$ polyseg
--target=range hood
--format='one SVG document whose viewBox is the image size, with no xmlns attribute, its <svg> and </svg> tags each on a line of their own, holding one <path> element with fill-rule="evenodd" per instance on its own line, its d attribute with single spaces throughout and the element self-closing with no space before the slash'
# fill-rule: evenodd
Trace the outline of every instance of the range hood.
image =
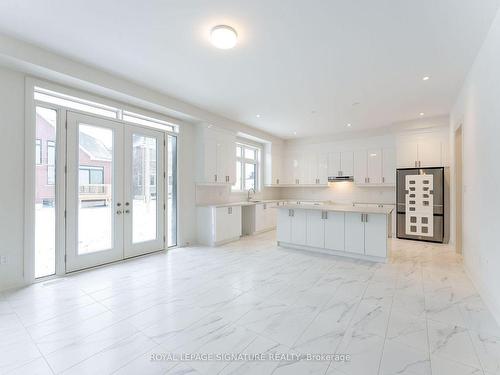
<svg viewBox="0 0 500 375">
<path fill-rule="evenodd" d="M 354 180 L 353 176 L 329 176 L 328 178 L 328 182 L 332 182 L 347 181 L 352 181 Z"/>
</svg>

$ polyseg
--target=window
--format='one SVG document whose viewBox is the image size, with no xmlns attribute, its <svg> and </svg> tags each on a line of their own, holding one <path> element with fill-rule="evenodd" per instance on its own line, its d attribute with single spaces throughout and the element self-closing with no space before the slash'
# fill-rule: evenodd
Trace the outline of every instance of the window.
<svg viewBox="0 0 500 375">
<path fill-rule="evenodd" d="M 257 191 L 259 190 L 259 169 L 260 149 L 256 147 L 249 145 L 238 143 L 236 145 L 236 181 L 232 188 L 233 191 L 246 191 L 253 188 Z"/>
<path fill-rule="evenodd" d="M 178 132 L 178 126 L 167 121 L 157 118 L 147 116 L 133 112 L 117 107 L 111 106 L 58 92 L 39 87 L 34 87 L 34 99 L 40 102 L 50 103 L 59 106 L 106 117 L 113 118 L 135 124 L 149 127 L 165 131 L 174 132 Z"/>
<path fill-rule="evenodd" d="M 41 141 L 40 139 L 36 139 L 36 152 L 35 150 L 36 158 L 36 163 L 37 165 L 41 165 L 42 163 L 42 148 Z"/>
<path fill-rule="evenodd" d="M 79 172 L 79 186 L 92 185 L 100 185 L 104 184 L 104 167 L 90 167 L 86 166 L 84 167 L 80 167 Z"/>
</svg>

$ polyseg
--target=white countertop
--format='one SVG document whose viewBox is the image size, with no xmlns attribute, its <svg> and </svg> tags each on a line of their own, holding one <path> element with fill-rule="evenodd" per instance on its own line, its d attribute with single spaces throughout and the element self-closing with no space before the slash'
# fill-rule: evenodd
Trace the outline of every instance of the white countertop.
<svg viewBox="0 0 500 375">
<path fill-rule="evenodd" d="M 283 200 L 279 199 L 277 200 L 268 200 L 248 201 L 232 202 L 226 203 L 204 204 L 198 204 L 197 207 L 208 207 L 215 208 L 219 207 L 244 206 L 249 206 L 258 204 L 263 203 L 285 202 L 288 200 Z"/>
<path fill-rule="evenodd" d="M 380 214 L 389 214 L 393 211 L 393 207 L 357 207 L 352 205 L 344 204 L 343 205 L 339 204 L 308 205 L 286 204 L 277 208 L 282 209 L 300 209 L 311 210 L 330 211 L 353 212 L 365 213 Z"/>
</svg>

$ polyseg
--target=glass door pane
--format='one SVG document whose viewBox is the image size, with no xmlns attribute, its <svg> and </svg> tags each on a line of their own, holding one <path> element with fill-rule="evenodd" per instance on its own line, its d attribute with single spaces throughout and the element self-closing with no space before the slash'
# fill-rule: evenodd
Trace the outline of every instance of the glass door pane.
<svg viewBox="0 0 500 375">
<path fill-rule="evenodd" d="M 133 243 L 138 243 L 157 239 L 157 214 L 158 210 L 157 191 L 157 138 L 137 134 L 133 134 L 132 145 L 132 183 L 133 187 L 132 196 L 132 213 Z"/>
<path fill-rule="evenodd" d="M 78 199 L 79 203 L 78 212 L 78 254 L 84 254 L 111 249 L 113 245 L 113 218 L 114 214 L 111 203 L 113 202 L 113 133 L 112 129 L 83 124 L 79 124 L 78 136 L 79 142 L 79 194 Z"/>
<path fill-rule="evenodd" d="M 164 194 L 164 132 L 130 125 L 125 125 L 124 185 L 125 203 L 124 210 L 124 257 L 130 257 L 160 250 L 165 248 L 164 229 L 164 217 L 165 211 Z"/>
<path fill-rule="evenodd" d="M 35 146 L 36 162 L 35 187 L 35 278 L 38 278 L 55 274 L 56 221 L 55 168 L 55 159 L 57 124 L 57 110 L 46 108 L 38 106 L 36 109 L 36 139 Z"/>
</svg>

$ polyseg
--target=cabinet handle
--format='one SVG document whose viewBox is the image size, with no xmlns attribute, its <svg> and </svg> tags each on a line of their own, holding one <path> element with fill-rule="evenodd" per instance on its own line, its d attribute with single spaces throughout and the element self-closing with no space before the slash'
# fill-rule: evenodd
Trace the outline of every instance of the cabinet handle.
<svg viewBox="0 0 500 375">
<path fill-rule="evenodd" d="M 370 178 L 368 176 L 367 181 L 369 184 L 370 182 Z"/>
<path fill-rule="evenodd" d="M 292 208 L 291 212 L 291 216 L 294 217 L 294 211 Z"/>
<path fill-rule="evenodd" d="M 368 214 L 364 214 L 365 216 L 365 222 L 368 222 Z"/>
<path fill-rule="evenodd" d="M 364 214 L 361 214 L 361 222 L 364 222 Z"/>
<path fill-rule="evenodd" d="M 385 177 L 382 177 L 382 183 L 385 183 Z"/>
<path fill-rule="evenodd" d="M 415 161 L 415 167 L 418 167 L 418 163 L 419 162 Z"/>
<path fill-rule="evenodd" d="M 421 161 L 418 162 L 419 165 L 417 166 L 421 167 Z"/>
<path fill-rule="evenodd" d="M 217 174 L 215 174 L 214 177 L 214 181 L 217 182 Z"/>
</svg>

